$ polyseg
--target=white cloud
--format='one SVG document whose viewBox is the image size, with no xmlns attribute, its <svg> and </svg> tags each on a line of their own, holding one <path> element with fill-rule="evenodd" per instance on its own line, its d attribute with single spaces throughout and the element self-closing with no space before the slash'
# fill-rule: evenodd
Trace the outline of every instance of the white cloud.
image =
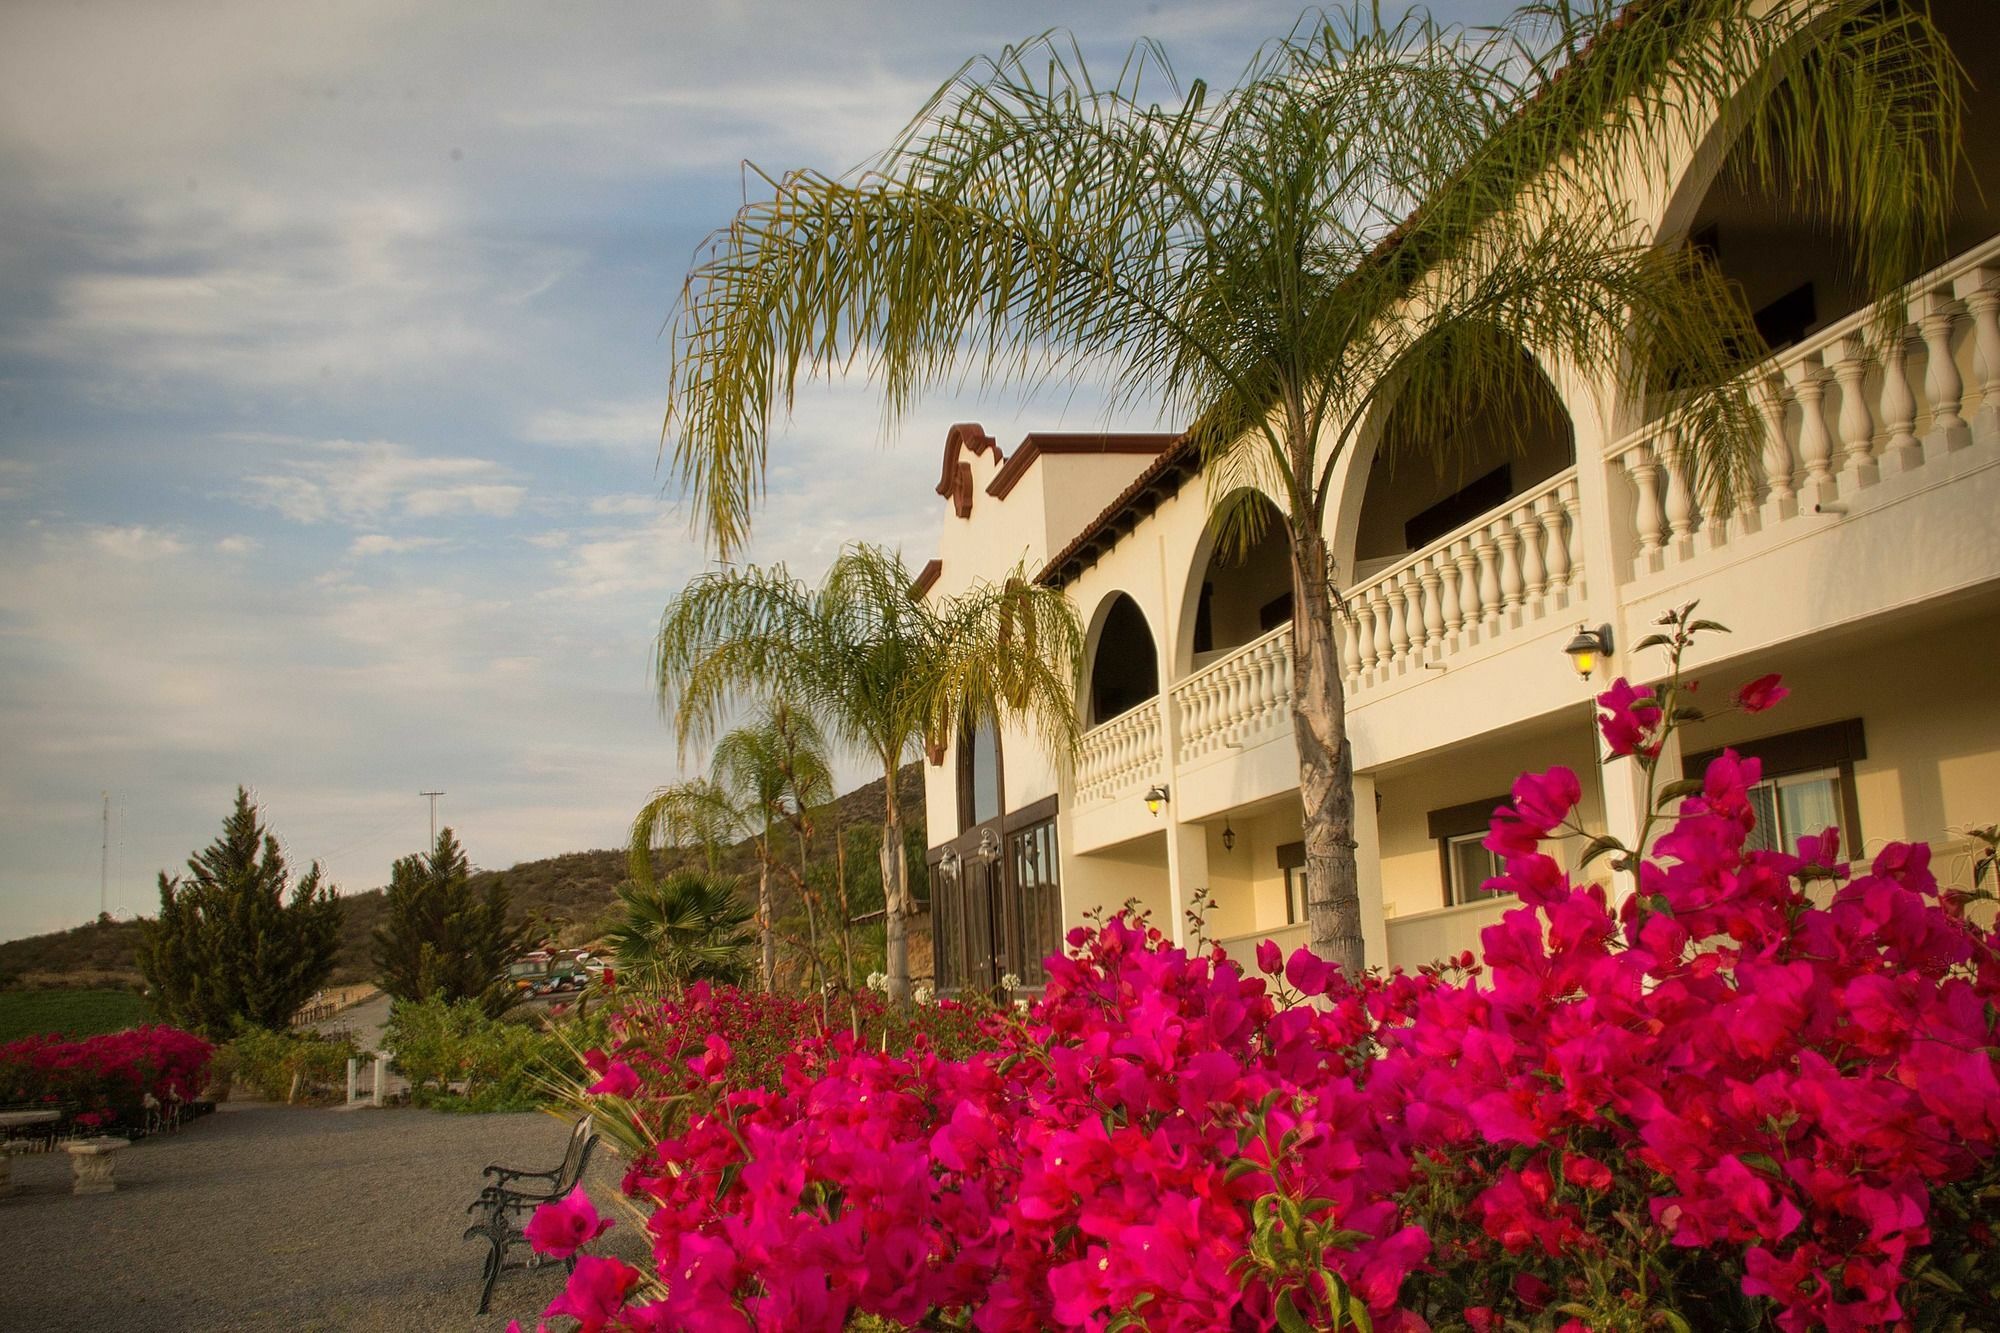
<svg viewBox="0 0 2000 1333">
<path fill-rule="evenodd" d="M 559 550 L 567 546 L 571 540 L 571 534 L 565 530 L 547 530 L 526 536 L 524 540 L 529 544 L 543 550 Z"/>
<path fill-rule="evenodd" d="M 520 437 L 527 442 L 553 446 L 658 451 L 664 411 L 664 394 L 660 398 L 600 403 L 584 409 L 548 409 L 532 415 L 519 430 Z"/>
<path fill-rule="evenodd" d="M 399 537 L 376 533 L 356 537 L 347 550 L 350 557 L 361 558 L 382 555 L 399 555 L 441 548 L 448 544 L 444 538 L 419 536 Z"/>
<path fill-rule="evenodd" d="M 596 498 L 590 503 L 590 510 L 595 515 L 634 515 L 650 513 L 660 509 L 662 502 L 657 495 L 623 495 Z"/>
<path fill-rule="evenodd" d="M 243 535 L 231 535 L 218 539 L 214 544 L 214 549 L 219 554 L 237 556 L 253 554 L 260 549 L 261 544 L 257 539 Z"/>
<path fill-rule="evenodd" d="M 142 525 L 97 528 L 90 533 L 90 541 L 99 551 L 121 560 L 150 560 L 177 556 L 187 550 L 187 544 L 178 536 Z"/>
<path fill-rule="evenodd" d="M 298 523 L 340 522 L 361 525 L 385 516 L 432 517 L 464 513 L 504 517 L 517 511 L 527 488 L 506 479 L 507 471 L 491 459 L 416 455 L 395 442 L 330 441 L 308 447 L 283 460 L 278 470 L 247 476 L 246 500 L 274 509 Z"/>
</svg>

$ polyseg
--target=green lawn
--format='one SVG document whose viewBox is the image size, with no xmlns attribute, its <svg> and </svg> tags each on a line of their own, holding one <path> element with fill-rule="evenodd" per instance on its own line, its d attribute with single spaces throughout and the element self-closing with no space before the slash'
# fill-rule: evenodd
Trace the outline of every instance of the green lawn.
<svg viewBox="0 0 2000 1333">
<path fill-rule="evenodd" d="M 53 989 L 0 992 L 0 1044 L 38 1033 L 57 1032 L 74 1037 L 117 1031 L 146 1022 L 148 1017 L 144 998 L 133 991 L 119 989 Z"/>
</svg>

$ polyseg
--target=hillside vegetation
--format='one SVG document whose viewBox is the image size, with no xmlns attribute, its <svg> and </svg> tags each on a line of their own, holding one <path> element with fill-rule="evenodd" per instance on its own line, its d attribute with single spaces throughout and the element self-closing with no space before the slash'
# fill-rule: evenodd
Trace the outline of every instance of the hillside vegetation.
<svg viewBox="0 0 2000 1333">
<path fill-rule="evenodd" d="M 547 940 L 569 946 L 585 943 L 599 936 L 627 866 L 627 853 L 621 848 L 571 852 L 518 864 L 504 871 L 476 871 L 470 883 L 481 894 L 494 878 L 504 878 L 511 897 L 510 916 L 536 923 Z M 0 987 L 92 986 L 129 987 L 140 984 L 135 958 L 140 924 L 135 920 L 96 921 L 69 930 L 0 943 Z M 848 831 L 850 877 L 860 891 L 853 905 L 858 915 L 880 907 L 880 888 L 872 850 L 883 807 L 881 779 L 847 793 L 815 813 L 819 828 L 829 831 L 834 821 Z M 378 888 L 344 894 L 339 959 L 331 982 L 335 985 L 371 980 L 370 939 L 385 910 L 384 892 Z M 911 762 L 899 773 L 899 791 L 916 848 L 924 846 L 921 765 Z M 721 869 L 754 886 L 755 862 L 747 841 L 724 852 Z M 683 864 L 700 865 L 698 851 L 655 855 L 655 865 L 663 872 Z M 814 856 L 831 858 L 831 839 L 821 836 Z M 780 917 L 787 906 L 781 887 Z M 872 886 L 873 904 L 865 902 L 868 890 Z"/>
</svg>

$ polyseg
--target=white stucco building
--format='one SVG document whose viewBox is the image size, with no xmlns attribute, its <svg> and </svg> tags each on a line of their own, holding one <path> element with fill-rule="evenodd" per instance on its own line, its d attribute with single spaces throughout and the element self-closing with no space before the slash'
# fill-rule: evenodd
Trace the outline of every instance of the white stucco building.
<svg viewBox="0 0 2000 1333">
<path fill-rule="evenodd" d="M 1355 762 L 1358 853 L 1370 961 L 1410 967 L 1468 947 L 1508 904 L 1479 889 L 1493 866 L 1477 840 L 1516 772 L 1563 762 L 1584 776 L 1587 821 L 1630 834 L 1637 806 L 1628 764 L 1600 768 L 1590 700 L 1613 675 L 1652 678 L 1663 662 L 1627 653 L 1662 612 L 1692 600 L 1734 632 L 1701 641 L 1699 672 L 1718 692 L 1766 671 L 1784 673 L 1794 697 L 1766 715 L 1729 714 L 1685 731 L 1683 763 L 1727 744 L 1765 759 L 1767 836 L 1788 839 L 1831 822 L 1869 851 L 1897 838 L 1932 840 L 1948 878 L 1964 828 L 2000 820 L 2000 95 L 2000 54 L 1981 25 L 1982 0 L 1935 6 L 1975 84 L 1966 141 L 1982 191 L 1963 188 L 1948 260 L 1893 299 L 1887 339 L 1876 306 L 1861 306 L 1837 241 L 1721 172 L 1728 144 L 1687 145 L 1667 188 L 1632 197 L 1661 245 L 1705 245 L 1743 289 L 1777 355 L 1758 370 L 1769 429 L 1756 494 L 1729 512 L 1705 512 L 1678 463 L 1677 431 L 1616 391 L 1545 363 L 1546 391 L 1492 408 L 1531 422 L 1525 452 L 1484 441 L 1461 472 L 1381 468 L 1365 448 L 1346 460 L 1327 529 L 1352 619 L 1338 625 Z M 1302 944 L 1301 809 L 1290 712 L 1290 592 L 1281 529 L 1239 564 L 1215 559 L 1212 490 L 1191 453 L 1168 436 L 1031 435 L 1007 449 L 970 424 L 945 440 L 938 556 L 920 580 L 926 595 L 946 595 L 1024 564 L 1071 598 L 1088 630 L 1082 755 L 1060 772 L 1032 734 L 963 737 L 926 770 L 938 980 L 943 987 L 1040 976 L 1036 959 L 1088 913 L 1134 901 L 1181 935 L 1189 905 L 1207 898 L 1205 935 L 1245 954 L 1256 939 Z M 1615 653 L 1593 682 L 1580 682 L 1562 649 L 1580 625 L 1612 627 Z"/>
</svg>

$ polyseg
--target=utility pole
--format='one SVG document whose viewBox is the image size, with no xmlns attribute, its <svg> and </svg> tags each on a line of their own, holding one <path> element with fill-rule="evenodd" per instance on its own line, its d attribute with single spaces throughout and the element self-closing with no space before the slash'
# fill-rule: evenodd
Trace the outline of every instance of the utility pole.
<svg viewBox="0 0 2000 1333">
<path fill-rule="evenodd" d="M 437 800 L 447 793 L 441 791 L 423 791 L 418 794 L 430 800 L 430 842 L 426 850 L 427 854 L 435 849 L 437 838 Z"/>
<path fill-rule="evenodd" d="M 102 832 L 100 866 L 100 919 L 108 912 L 108 857 L 110 809 L 108 791 L 102 792 Z"/>
</svg>

